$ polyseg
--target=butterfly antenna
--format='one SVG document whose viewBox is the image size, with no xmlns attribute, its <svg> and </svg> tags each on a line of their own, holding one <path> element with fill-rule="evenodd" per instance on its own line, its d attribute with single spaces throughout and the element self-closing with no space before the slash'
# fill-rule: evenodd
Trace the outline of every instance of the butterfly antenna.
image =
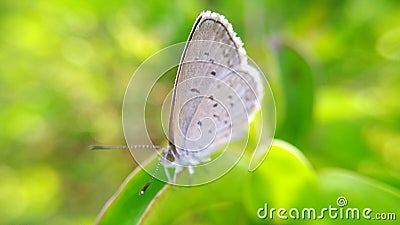
<svg viewBox="0 0 400 225">
<path fill-rule="evenodd" d="M 163 148 L 161 146 L 151 145 L 134 145 L 130 146 L 126 145 L 117 146 L 103 145 L 90 145 L 89 148 L 91 150 L 103 150 L 120 149 L 159 149 Z"/>
<path fill-rule="evenodd" d="M 154 178 L 158 172 L 160 164 L 160 161 L 157 165 L 155 170 L 153 174 L 149 180 L 139 192 L 139 195 L 143 195 L 152 182 Z"/>
<path fill-rule="evenodd" d="M 153 145 L 131 145 L 133 146 L 127 145 L 122 145 L 118 146 L 110 145 L 90 145 L 89 148 L 91 150 L 101 150 L 120 149 L 162 149 L 162 147 L 161 146 Z M 139 195 L 143 195 L 152 182 L 154 178 L 158 172 L 160 164 L 160 161 L 157 165 L 152 177 L 149 180 L 145 185 L 139 192 Z"/>
</svg>

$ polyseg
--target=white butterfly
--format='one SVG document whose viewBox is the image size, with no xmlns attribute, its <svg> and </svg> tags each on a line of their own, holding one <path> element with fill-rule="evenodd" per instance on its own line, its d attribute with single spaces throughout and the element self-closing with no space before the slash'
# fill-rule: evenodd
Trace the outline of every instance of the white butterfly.
<svg viewBox="0 0 400 225">
<path fill-rule="evenodd" d="M 260 75 L 257 70 L 248 65 L 246 53 L 240 39 L 233 30 L 232 25 L 221 15 L 214 12 L 206 11 L 201 13 L 195 22 L 184 50 L 180 63 L 176 79 L 171 108 L 169 133 L 170 145 L 164 151 L 160 161 L 166 167 L 176 167 L 174 177 L 181 172 L 183 166 L 188 168 L 190 174 L 194 173 L 193 166 L 210 160 L 210 156 L 213 152 L 229 142 L 243 136 L 245 127 L 253 114 L 258 108 L 263 96 L 263 87 Z"/>
<path fill-rule="evenodd" d="M 203 11 L 195 22 L 184 49 L 179 65 L 173 92 L 169 121 L 169 146 L 162 149 L 159 159 L 160 164 L 164 166 L 168 182 L 176 184 L 177 175 L 186 167 L 190 175 L 194 173 L 194 168 L 211 160 L 211 156 L 219 149 L 227 144 L 244 136 L 250 120 L 254 114 L 260 107 L 264 91 L 263 80 L 258 70 L 250 66 L 242 42 L 233 30 L 232 25 L 220 14 L 209 11 Z M 129 146 L 129 148 L 151 148 L 155 146 Z M 150 183 L 151 179 L 140 192 L 142 195 Z M 169 174 L 169 168 L 174 168 L 173 177 Z M 93 148 L 109 148 L 100 146 L 93 146 Z"/>
</svg>

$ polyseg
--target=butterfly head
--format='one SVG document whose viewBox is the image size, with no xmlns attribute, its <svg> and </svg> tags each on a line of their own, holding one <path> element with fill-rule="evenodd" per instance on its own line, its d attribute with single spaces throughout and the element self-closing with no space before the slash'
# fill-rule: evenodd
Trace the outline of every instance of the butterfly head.
<svg viewBox="0 0 400 225">
<path fill-rule="evenodd" d="M 163 157 L 170 162 L 174 162 L 175 161 L 175 157 L 171 150 L 168 150 Z"/>
<path fill-rule="evenodd" d="M 179 156 L 178 155 L 175 146 L 172 144 L 171 143 L 168 147 L 164 148 L 162 154 L 160 158 L 160 162 L 164 165 L 168 165 L 172 164 L 176 162 Z"/>
</svg>

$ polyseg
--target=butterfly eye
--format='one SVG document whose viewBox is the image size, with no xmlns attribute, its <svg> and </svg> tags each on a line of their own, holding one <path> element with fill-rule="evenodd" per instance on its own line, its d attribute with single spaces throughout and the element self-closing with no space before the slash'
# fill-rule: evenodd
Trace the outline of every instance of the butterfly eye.
<svg viewBox="0 0 400 225">
<path fill-rule="evenodd" d="M 169 151 L 165 157 L 168 161 L 173 162 L 175 161 L 175 157 L 173 155 L 173 153 L 172 155 Z"/>
</svg>

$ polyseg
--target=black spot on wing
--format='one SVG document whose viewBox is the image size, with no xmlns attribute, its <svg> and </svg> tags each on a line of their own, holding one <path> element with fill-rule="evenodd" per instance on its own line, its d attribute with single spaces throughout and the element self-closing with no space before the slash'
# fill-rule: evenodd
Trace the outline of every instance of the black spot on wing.
<svg viewBox="0 0 400 225">
<path fill-rule="evenodd" d="M 200 91 L 198 89 L 194 88 L 193 88 L 191 89 L 190 90 L 190 91 L 200 94 Z"/>
</svg>

